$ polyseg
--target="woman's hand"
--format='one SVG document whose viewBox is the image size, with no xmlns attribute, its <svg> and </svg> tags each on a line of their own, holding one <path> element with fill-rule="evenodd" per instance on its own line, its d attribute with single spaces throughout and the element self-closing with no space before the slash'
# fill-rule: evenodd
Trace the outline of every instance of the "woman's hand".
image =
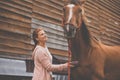
<svg viewBox="0 0 120 80">
<path fill-rule="evenodd" d="M 72 68 L 73 67 L 79 66 L 78 65 L 78 61 L 70 61 L 72 62 L 68 62 L 68 66 Z"/>
</svg>

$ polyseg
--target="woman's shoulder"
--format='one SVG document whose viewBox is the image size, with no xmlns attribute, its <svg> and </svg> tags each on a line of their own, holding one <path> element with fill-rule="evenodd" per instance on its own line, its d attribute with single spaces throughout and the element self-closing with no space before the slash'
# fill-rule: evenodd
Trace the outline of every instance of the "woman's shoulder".
<svg viewBox="0 0 120 80">
<path fill-rule="evenodd" d="M 42 57 L 46 55 L 46 52 L 44 48 L 40 46 L 36 46 L 32 54 L 32 56 L 33 60 L 35 56 L 38 57 L 42 56 L 40 57 Z"/>
<path fill-rule="evenodd" d="M 37 45 L 34 50 L 35 51 L 45 51 L 45 49 L 41 46 L 39 46 Z"/>
</svg>

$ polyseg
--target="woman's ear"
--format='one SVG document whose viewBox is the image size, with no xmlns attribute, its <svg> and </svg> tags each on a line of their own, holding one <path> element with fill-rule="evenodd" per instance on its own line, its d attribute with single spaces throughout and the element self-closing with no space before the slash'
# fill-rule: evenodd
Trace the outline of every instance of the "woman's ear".
<svg viewBox="0 0 120 80">
<path fill-rule="evenodd" d="M 38 41 L 40 39 L 36 38 L 34 38 Z"/>
</svg>

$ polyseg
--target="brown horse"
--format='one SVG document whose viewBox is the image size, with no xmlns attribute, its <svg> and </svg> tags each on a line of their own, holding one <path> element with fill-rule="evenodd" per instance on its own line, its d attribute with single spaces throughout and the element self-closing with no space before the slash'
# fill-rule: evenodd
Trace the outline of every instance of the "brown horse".
<svg viewBox="0 0 120 80">
<path fill-rule="evenodd" d="M 64 14 L 63 23 L 63 27 L 65 35 L 69 43 L 68 45 L 69 45 L 71 52 L 72 56 L 72 60 L 75 61 L 79 61 L 79 63 L 77 67 L 71 68 L 71 80 L 120 80 L 120 46 L 109 46 L 102 43 L 98 41 L 95 37 L 91 36 L 91 35 L 85 23 L 85 19 L 86 20 L 84 16 L 83 9 L 79 4 L 72 3 L 72 4 L 65 5 L 63 10 Z"/>
</svg>

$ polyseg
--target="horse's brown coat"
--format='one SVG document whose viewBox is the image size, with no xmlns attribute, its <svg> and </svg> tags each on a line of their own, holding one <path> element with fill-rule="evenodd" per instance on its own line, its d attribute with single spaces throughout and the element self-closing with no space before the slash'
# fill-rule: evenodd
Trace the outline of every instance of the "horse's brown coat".
<svg viewBox="0 0 120 80">
<path fill-rule="evenodd" d="M 84 13 L 77 10 L 82 9 L 83 12 L 83 8 L 79 5 L 77 4 L 76 3 L 73 11 L 73 15 L 70 22 L 68 23 L 66 23 L 68 18 L 69 17 L 65 14 L 70 14 L 68 13 L 69 8 L 65 6 L 64 9 L 63 27 L 65 30 L 66 28 L 66 24 L 70 25 L 69 26 L 69 28 L 72 27 L 76 27 L 76 33 L 74 38 L 68 38 L 68 40 L 70 43 L 70 49 L 72 53 L 72 60 L 77 60 L 79 61 L 79 65 L 76 67 L 71 69 L 71 80 L 120 80 L 120 45 L 118 46 L 109 46 L 104 44 L 97 40 L 92 36 L 91 35 L 85 24 L 85 20 Z"/>
</svg>

